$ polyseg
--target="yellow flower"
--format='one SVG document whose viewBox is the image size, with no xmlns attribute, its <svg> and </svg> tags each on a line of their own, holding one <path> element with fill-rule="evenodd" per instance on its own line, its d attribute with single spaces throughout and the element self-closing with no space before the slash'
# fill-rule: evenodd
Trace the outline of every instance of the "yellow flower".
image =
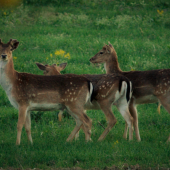
<svg viewBox="0 0 170 170">
<path fill-rule="evenodd" d="M 48 57 L 46 57 L 46 60 L 48 60 Z"/>
<path fill-rule="evenodd" d="M 12 57 L 16 60 L 18 58 L 16 57 Z"/>
<path fill-rule="evenodd" d="M 70 54 L 68 52 L 65 56 L 64 54 L 64 57 L 70 59 Z"/>
<path fill-rule="evenodd" d="M 6 17 L 7 13 L 6 12 L 3 13 Z"/>
<path fill-rule="evenodd" d="M 64 51 L 60 49 L 60 55 L 64 55 L 65 51 Z"/>
<path fill-rule="evenodd" d="M 55 55 L 60 55 L 59 51 L 56 50 L 55 53 Z"/>
<path fill-rule="evenodd" d="M 162 9 L 161 11 L 159 10 L 156 11 L 161 15 L 162 15 L 164 11 Z"/>
<path fill-rule="evenodd" d="M 115 145 L 119 143 L 118 140 L 114 142 L 113 147 L 115 147 Z"/>
<path fill-rule="evenodd" d="M 51 55 L 50 53 L 50 57 L 53 57 L 52 53 Z"/>
<path fill-rule="evenodd" d="M 55 51 L 55 55 L 59 55 L 63 56 L 65 52 L 66 51 L 64 51 L 60 49 L 59 51 L 57 50 Z"/>
</svg>

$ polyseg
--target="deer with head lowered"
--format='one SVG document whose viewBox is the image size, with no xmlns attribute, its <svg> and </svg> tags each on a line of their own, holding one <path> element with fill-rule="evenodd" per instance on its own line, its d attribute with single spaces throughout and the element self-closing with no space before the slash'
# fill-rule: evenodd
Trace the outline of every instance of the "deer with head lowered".
<svg viewBox="0 0 170 170">
<path fill-rule="evenodd" d="M 76 122 L 76 125 L 72 132 L 67 139 L 67 141 L 73 140 L 76 134 L 82 126 L 85 134 L 85 138 L 88 142 L 91 138 L 91 130 L 92 122 L 90 118 L 85 114 L 84 109 L 84 105 L 90 100 L 93 88 L 92 83 L 88 79 L 84 77 L 79 75 L 69 74 L 53 76 L 47 76 L 37 75 L 26 73 L 20 73 L 15 71 L 13 63 L 12 52 L 14 50 L 18 47 L 19 43 L 17 40 L 12 39 L 5 45 L 0 39 L 0 83 L 7 95 L 11 103 L 15 108 L 19 110 L 18 120 L 17 127 L 17 137 L 16 144 L 19 145 L 21 138 L 21 133 L 23 126 L 25 127 L 29 141 L 32 143 L 31 128 L 31 124 L 30 111 L 37 110 L 45 111 L 46 110 L 60 110 L 65 109 L 72 115 Z"/>
<path fill-rule="evenodd" d="M 39 68 L 39 69 L 44 71 L 43 74 L 46 75 L 60 75 L 61 74 L 60 71 L 64 70 L 67 65 L 67 63 L 63 63 L 58 66 L 56 64 L 50 65 L 52 66 L 48 65 L 44 65 L 40 63 L 36 63 L 36 64 Z M 60 122 L 62 120 L 63 110 L 60 110 L 59 115 L 58 113 L 58 118 Z"/>
<path fill-rule="evenodd" d="M 99 138 L 98 141 L 103 140 L 111 129 L 116 123 L 116 119 L 113 114 L 111 109 L 112 105 L 116 105 L 118 109 L 126 121 L 130 129 L 129 132 L 129 140 L 133 140 L 133 130 L 132 125 L 133 127 L 133 121 L 132 117 L 131 117 L 128 109 L 128 105 L 131 95 L 131 83 L 126 77 L 119 75 L 115 74 L 109 75 L 94 75 L 84 74 L 83 76 L 89 79 L 90 82 L 92 82 L 94 88 L 92 104 L 86 103 L 85 108 L 85 110 L 89 110 L 94 109 L 92 110 L 97 110 L 101 109 L 104 113 L 106 117 L 108 122 L 108 126 L 107 127 Z M 44 65 L 43 70 L 42 67 L 42 63 L 37 65 L 39 68 L 44 71 L 44 75 L 53 75 L 58 74 L 56 71 L 59 66 L 51 65 L 50 67 L 48 64 L 46 68 Z M 77 134 L 76 138 L 78 136 L 78 132 Z"/>
<path fill-rule="evenodd" d="M 166 110 L 170 113 L 170 69 L 149 70 L 147 71 L 129 71 L 125 72 L 121 70 L 119 66 L 117 54 L 115 50 L 111 44 L 109 42 L 109 45 L 105 45 L 97 54 L 93 56 L 90 60 L 91 63 L 104 63 L 104 66 L 107 74 L 111 74 L 115 73 L 120 74 L 127 77 L 132 83 L 132 91 L 133 91 L 129 106 L 129 110 L 134 120 L 134 127 L 136 134 L 137 140 L 140 141 L 140 136 L 138 126 L 138 119 L 136 107 L 137 104 L 153 103 L 158 102 L 162 104 Z M 128 128 L 126 124 L 125 129 L 124 136 L 126 139 L 127 135 L 127 132 Z M 170 142 L 170 135 L 167 141 L 168 142 Z"/>
</svg>

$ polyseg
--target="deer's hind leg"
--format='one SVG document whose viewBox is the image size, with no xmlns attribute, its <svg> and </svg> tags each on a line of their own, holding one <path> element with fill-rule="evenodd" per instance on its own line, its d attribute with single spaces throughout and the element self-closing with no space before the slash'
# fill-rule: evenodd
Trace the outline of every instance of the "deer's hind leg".
<svg viewBox="0 0 170 170">
<path fill-rule="evenodd" d="M 130 114 L 133 118 L 133 124 L 136 136 L 137 141 L 141 141 L 139 130 L 138 123 L 138 119 L 137 110 L 135 104 L 134 105 L 133 100 L 132 98 L 129 104 L 129 110 Z M 127 137 L 128 125 L 126 121 L 125 128 L 123 138 L 127 139 Z"/>
<path fill-rule="evenodd" d="M 101 135 L 98 140 L 99 141 L 103 140 L 107 135 L 109 132 L 113 127 L 116 123 L 117 121 L 111 109 L 111 104 L 108 103 L 110 102 L 105 101 L 107 102 L 103 102 L 103 101 L 99 103 L 100 105 L 101 110 L 103 111 L 105 115 L 108 122 L 108 124 L 104 131 Z"/>
<path fill-rule="evenodd" d="M 126 135 L 127 138 L 127 130 L 129 127 L 129 140 L 133 140 L 133 120 L 132 116 L 131 116 L 129 111 L 128 104 L 125 98 L 121 98 L 117 104 L 118 105 L 116 105 L 119 111 L 125 120 L 126 122 L 126 126 L 125 130 L 124 135 Z"/>
<path fill-rule="evenodd" d="M 133 99 L 132 99 L 129 104 L 129 109 L 130 113 L 133 118 L 133 123 L 136 136 L 137 141 L 141 141 L 139 130 L 138 123 L 138 116 L 136 107 L 133 101 Z"/>
<path fill-rule="evenodd" d="M 90 118 L 86 115 L 83 109 L 83 107 L 81 110 L 79 106 L 78 108 L 80 109 L 76 109 L 76 106 L 75 108 L 73 107 L 69 107 L 69 109 L 68 109 L 70 114 L 72 115 L 76 122 L 76 125 L 74 129 L 71 133 L 67 139 L 67 141 L 72 141 L 77 133 L 78 133 L 81 127 L 82 127 L 83 130 L 85 134 L 85 137 L 86 141 L 92 140 L 91 139 L 91 132 L 92 122 Z"/>
<path fill-rule="evenodd" d="M 168 94 L 160 96 L 158 96 L 158 98 L 163 107 L 167 110 L 170 115 L 170 93 L 168 93 Z M 169 133 L 169 137 L 167 141 L 168 142 L 170 142 L 170 135 Z"/>
</svg>

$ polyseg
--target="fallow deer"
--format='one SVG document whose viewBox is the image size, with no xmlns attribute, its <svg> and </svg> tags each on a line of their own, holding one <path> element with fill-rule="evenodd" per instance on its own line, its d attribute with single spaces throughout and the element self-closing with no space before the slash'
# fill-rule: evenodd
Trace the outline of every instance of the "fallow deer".
<svg viewBox="0 0 170 170">
<path fill-rule="evenodd" d="M 25 127 L 29 141 L 32 143 L 31 128 L 31 124 L 30 111 L 37 110 L 55 110 L 66 109 L 72 115 L 76 122 L 76 125 L 74 129 L 67 139 L 67 141 L 71 141 L 74 137 L 83 124 L 83 129 L 85 134 L 85 138 L 88 142 L 90 139 L 92 122 L 90 118 L 85 114 L 84 110 L 84 106 L 86 102 L 90 100 L 93 88 L 92 83 L 88 79 L 84 77 L 79 75 L 69 74 L 53 76 L 47 76 L 37 75 L 26 73 L 20 73 L 15 71 L 13 63 L 12 52 L 14 50 L 18 47 L 19 43 L 17 40 L 12 39 L 5 45 L 0 39 L 0 83 L 7 95 L 11 103 L 15 108 L 19 110 L 18 120 L 17 127 L 17 137 L 16 144 L 19 145 L 21 137 L 21 132 L 24 125 Z"/>
<path fill-rule="evenodd" d="M 99 137 L 99 141 L 104 139 L 105 138 L 107 134 L 116 123 L 116 119 L 113 114 L 111 109 L 112 105 L 112 104 L 116 105 L 118 109 L 126 121 L 130 129 L 129 134 L 129 140 L 133 140 L 133 131 L 132 127 L 133 125 L 133 121 L 132 117 L 131 117 L 128 109 L 128 105 L 131 95 L 131 84 L 129 80 L 125 77 L 120 75 L 115 74 L 109 75 L 94 75 L 84 74 L 83 76 L 89 79 L 92 83 L 94 87 L 92 105 L 87 103 L 85 106 L 85 110 L 90 110 L 92 109 L 97 110 L 101 109 L 104 113 L 108 121 L 108 125 L 103 134 Z M 43 72 L 46 76 L 50 71 L 50 74 L 54 75 L 55 73 L 57 76 L 56 71 L 57 67 L 47 65 L 49 66 L 45 68 L 48 70 Z M 77 134 L 76 138 L 79 135 Z"/>
<path fill-rule="evenodd" d="M 61 74 L 60 71 L 64 70 L 67 65 L 67 63 L 61 63 L 58 67 L 56 64 L 50 65 L 52 66 L 48 65 L 44 65 L 40 63 L 36 63 L 36 64 L 39 68 L 39 69 L 44 71 L 43 74 L 46 75 L 60 75 Z M 58 113 L 58 118 L 60 122 L 62 120 L 63 110 L 60 110 L 59 115 Z"/>
<path fill-rule="evenodd" d="M 51 65 L 51 66 L 47 64 L 45 65 L 44 65 L 40 63 L 36 63 L 36 64 L 39 68 L 40 70 L 44 71 L 43 74 L 46 75 L 60 75 L 61 73 L 60 72 L 65 69 L 65 68 L 67 65 L 67 63 L 62 63 L 58 66 L 55 64 Z"/>
<path fill-rule="evenodd" d="M 109 42 L 109 45 L 106 45 L 95 55 L 90 60 L 91 63 L 104 63 L 104 66 L 107 74 L 120 74 L 127 77 L 132 83 L 133 91 L 131 100 L 129 106 L 129 110 L 134 120 L 134 126 L 136 133 L 137 140 L 140 141 L 140 137 L 138 127 L 138 117 L 136 107 L 137 104 L 153 103 L 158 102 L 162 104 L 166 110 L 170 113 L 170 69 L 149 70 L 147 71 L 127 71 L 125 72 L 121 70 L 119 66 L 117 54 L 115 50 L 111 44 Z M 127 132 L 128 128 L 126 125 L 125 130 L 124 136 L 126 139 L 127 135 Z M 168 142 L 170 142 L 170 135 L 167 141 Z"/>
</svg>

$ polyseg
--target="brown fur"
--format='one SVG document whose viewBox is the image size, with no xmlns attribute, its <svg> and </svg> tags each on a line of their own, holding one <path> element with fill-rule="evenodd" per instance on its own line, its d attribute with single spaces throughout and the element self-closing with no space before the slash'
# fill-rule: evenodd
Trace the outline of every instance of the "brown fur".
<svg viewBox="0 0 170 170">
<path fill-rule="evenodd" d="M 60 75 L 61 74 L 60 71 L 64 70 L 67 64 L 68 63 L 63 63 L 58 66 L 56 64 L 50 65 L 52 66 L 46 65 L 44 65 L 40 63 L 36 63 L 36 64 L 39 68 L 39 69 L 44 71 L 44 75 Z"/>
<path fill-rule="evenodd" d="M 127 77 L 132 83 L 133 90 L 132 97 L 130 102 L 129 109 L 131 114 L 134 119 L 134 123 L 136 134 L 137 140 L 140 141 L 140 137 L 138 129 L 138 121 L 136 108 L 136 104 L 140 104 L 149 103 L 159 102 L 164 106 L 166 110 L 170 113 L 170 82 L 170 69 L 148 70 L 150 71 L 132 71 L 124 72 L 120 69 L 118 61 L 118 58 L 115 50 L 111 44 L 107 45 L 105 45 L 95 56 L 90 59 L 90 62 L 95 63 L 105 63 L 105 69 L 107 74 L 116 73 L 120 74 Z M 127 130 L 125 127 L 125 135 L 126 137 Z M 169 142 L 170 140 L 170 136 L 168 140 Z"/>
<path fill-rule="evenodd" d="M 92 104 L 94 105 L 86 105 L 85 108 L 86 110 L 93 109 L 97 110 L 100 109 L 103 111 L 108 121 L 108 126 L 99 138 L 99 140 L 103 140 L 106 136 L 107 134 L 116 123 L 117 121 L 112 112 L 111 108 L 113 103 L 115 104 L 120 111 L 122 115 L 128 123 L 131 130 L 129 132 L 129 140 L 133 140 L 132 132 L 132 128 L 133 120 L 130 115 L 128 108 L 128 104 L 129 98 L 123 97 L 127 94 L 128 94 L 130 98 L 131 93 L 131 89 L 129 80 L 125 77 L 121 75 L 116 74 L 104 75 L 94 75 L 84 74 L 86 75 L 82 75 L 90 80 L 94 86 L 94 90 L 92 98 Z M 127 83 L 127 89 L 126 94 L 121 94 L 117 100 L 116 95 L 117 92 L 121 92 L 122 87 L 122 83 L 123 81 Z M 50 66 L 47 69 L 53 76 L 56 72 L 52 66 Z"/>
<path fill-rule="evenodd" d="M 84 106 L 87 102 L 86 99 L 90 97 L 89 86 L 89 80 L 82 76 L 71 74 L 52 76 L 45 76 L 37 75 L 26 73 L 20 73 L 14 70 L 12 55 L 12 51 L 18 47 L 19 41 L 11 39 L 7 44 L 3 44 L 0 39 L 0 83 L 6 92 L 11 103 L 15 107 L 19 110 L 18 122 L 17 127 L 17 139 L 16 144 L 19 145 L 20 143 L 21 133 L 23 125 L 25 126 L 28 138 L 32 144 L 31 129 L 31 125 L 30 110 L 56 110 L 66 108 L 76 121 L 76 125 L 74 129 L 70 135 L 67 139 L 67 141 L 71 141 L 79 130 L 82 125 L 84 126 L 85 137 L 88 142 L 90 139 L 91 133 L 91 127 L 92 123 L 90 119 L 86 115 L 84 112 Z"/>
</svg>

